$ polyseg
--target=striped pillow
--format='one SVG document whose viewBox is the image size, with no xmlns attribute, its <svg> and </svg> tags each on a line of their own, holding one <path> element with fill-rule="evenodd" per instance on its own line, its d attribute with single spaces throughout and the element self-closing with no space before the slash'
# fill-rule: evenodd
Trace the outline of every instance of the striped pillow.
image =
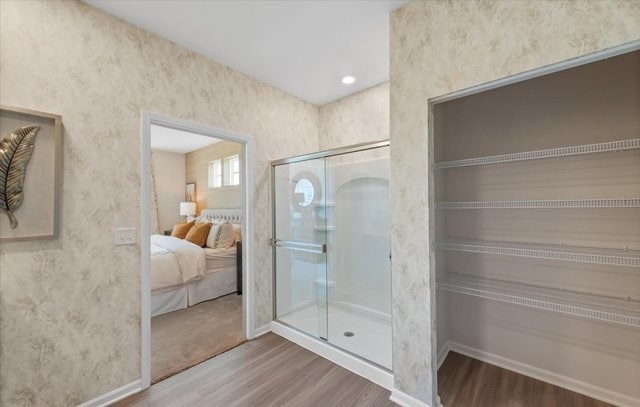
<svg viewBox="0 0 640 407">
<path fill-rule="evenodd" d="M 206 242 L 206 246 L 210 248 L 222 248 L 226 249 L 232 247 L 235 242 L 235 232 L 234 228 L 232 224 L 228 222 L 224 222 L 224 223 L 212 225 Z"/>
</svg>

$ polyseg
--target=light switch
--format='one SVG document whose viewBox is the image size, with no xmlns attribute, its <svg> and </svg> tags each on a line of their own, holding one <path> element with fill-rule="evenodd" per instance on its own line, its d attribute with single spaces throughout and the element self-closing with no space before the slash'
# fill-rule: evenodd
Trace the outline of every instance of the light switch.
<svg viewBox="0 0 640 407">
<path fill-rule="evenodd" d="M 131 245 L 136 243 L 136 228 L 115 228 L 114 231 L 114 245 Z"/>
</svg>

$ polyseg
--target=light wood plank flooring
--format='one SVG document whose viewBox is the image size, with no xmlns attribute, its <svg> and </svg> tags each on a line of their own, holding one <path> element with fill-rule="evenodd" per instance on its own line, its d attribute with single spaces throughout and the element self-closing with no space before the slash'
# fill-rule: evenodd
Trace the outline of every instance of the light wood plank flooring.
<svg viewBox="0 0 640 407">
<path fill-rule="evenodd" d="M 445 407 L 554 407 L 614 407 L 609 404 L 601 402 L 585 396 L 514 372 L 497 367 L 451 351 L 438 371 L 438 388 L 441 401 Z"/>
<path fill-rule="evenodd" d="M 194 406 L 289 406 L 330 407 L 369 406 L 376 407 L 395 406 L 389 400 L 390 392 L 383 388 L 346 370 L 319 356 L 274 334 L 269 333 L 158 383 L 146 390 L 119 402 L 116 406 Z"/>
<path fill-rule="evenodd" d="M 200 364 L 188 370 L 156 384 L 144 391 L 120 402 L 116 406 L 159 406 L 166 407 L 235 406 L 356 407 L 378 407 L 395 406 L 389 400 L 390 392 L 274 334 L 269 333 Z M 438 392 L 445 407 L 613 407 L 607 404 L 553 385 L 452 352 L 450 352 L 438 373 Z"/>
</svg>

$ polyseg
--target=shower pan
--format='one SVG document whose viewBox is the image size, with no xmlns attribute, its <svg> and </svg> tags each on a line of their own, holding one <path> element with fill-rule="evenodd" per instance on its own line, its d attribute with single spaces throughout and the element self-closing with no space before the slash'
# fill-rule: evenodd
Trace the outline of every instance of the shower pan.
<svg viewBox="0 0 640 407">
<path fill-rule="evenodd" d="M 389 142 L 385 141 L 348 147 L 279 160 L 272 162 L 272 191 L 274 224 L 272 241 L 274 264 L 274 310 L 277 321 L 386 369 L 392 370 L 391 345 L 391 279 L 390 256 L 389 181 Z"/>
</svg>

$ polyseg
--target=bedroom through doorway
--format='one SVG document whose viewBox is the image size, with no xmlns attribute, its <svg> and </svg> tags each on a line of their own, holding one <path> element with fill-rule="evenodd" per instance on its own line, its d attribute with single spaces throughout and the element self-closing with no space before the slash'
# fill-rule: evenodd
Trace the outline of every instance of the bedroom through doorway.
<svg viewBox="0 0 640 407">
<path fill-rule="evenodd" d="M 169 123 L 149 120 L 146 127 L 143 119 L 143 143 L 148 140 L 148 202 L 146 206 L 143 198 L 143 218 L 148 213 L 148 228 L 143 228 L 142 240 L 147 240 L 143 254 L 143 356 L 143 383 L 147 386 L 167 378 L 244 343 L 249 335 L 249 320 L 246 287 L 248 240 L 242 238 L 247 232 L 247 167 L 247 141 L 216 129 L 203 129 L 192 123 Z"/>
</svg>

